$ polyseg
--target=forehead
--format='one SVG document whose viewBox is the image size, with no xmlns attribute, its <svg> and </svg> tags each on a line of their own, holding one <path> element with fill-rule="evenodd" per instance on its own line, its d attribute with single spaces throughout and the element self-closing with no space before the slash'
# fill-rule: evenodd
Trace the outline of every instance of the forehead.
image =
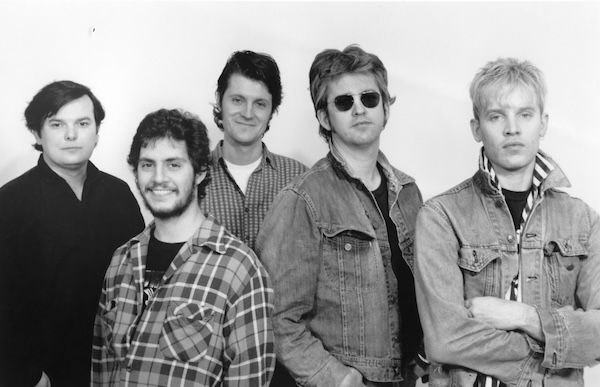
<svg viewBox="0 0 600 387">
<path fill-rule="evenodd" d="M 239 73 L 235 73 L 230 76 L 225 94 L 228 95 L 234 94 L 237 95 L 242 95 L 255 96 L 258 98 L 268 99 L 272 99 L 271 93 L 269 91 L 266 85 L 262 81 L 258 81 L 247 77 Z"/>
<path fill-rule="evenodd" d="M 326 97 L 333 97 L 345 94 L 356 94 L 371 90 L 379 90 L 373 74 L 361 72 L 356 73 L 347 73 L 337 76 L 331 80 L 327 87 L 326 93 Z"/>
<path fill-rule="evenodd" d="M 89 96 L 85 95 L 84 96 L 69 102 L 65 104 L 57 111 L 55 115 L 47 117 L 47 119 L 73 119 L 94 118 L 94 107 L 92 102 Z"/>
<path fill-rule="evenodd" d="M 531 88 L 521 85 L 506 85 L 502 87 L 497 87 L 488 91 L 487 96 L 483 101 L 484 104 L 483 111 L 491 109 L 506 108 L 527 108 L 540 109 L 540 104 L 536 92 Z"/>
<path fill-rule="evenodd" d="M 165 137 L 152 139 L 140 148 L 140 158 L 156 160 L 171 159 L 177 158 L 189 160 L 186 143 L 183 141 Z"/>
</svg>

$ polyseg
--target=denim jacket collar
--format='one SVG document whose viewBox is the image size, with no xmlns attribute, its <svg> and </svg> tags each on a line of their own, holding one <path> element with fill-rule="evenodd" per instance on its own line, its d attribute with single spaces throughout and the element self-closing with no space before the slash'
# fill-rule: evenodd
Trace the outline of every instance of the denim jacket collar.
<svg viewBox="0 0 600 387">
<path fill-rule="evenodd" d="M 379 149 L 377 159 L 377 163 L 382 166 L 385 175 L 389 183 L 389 186 L 392 191 L 397 192 L 401 190 L 403 186 L 415 182 L 414 178 L 398 170 L 391 165 L 384 154 Z M 359 179 L 351 174 L 347 167 L 347 163 L 343 158 L 341 154 L 337 151 L 335 147 L 330 144 L 330 151 L 327 156 L 331 163 L 337 175 L 349 181 L 364 184 Z"/>
<path fill-rule="evenodd" d="M 554 168 L 543 182 L 541 186 L 541 193 L 542 193 L 549 189 L 563 187 L 570 187 L 571 185 L 565 174 L 555 161 L 547 154 L 541 150 L 537 150 L 545 159 L 551 163 Z M 480 167 L 473 177 L 474 182 L 481 190 L 485 195 L 492 196 L 501 194 L 493 184 L 490 175 L 483 171 Z"/>
</svg>

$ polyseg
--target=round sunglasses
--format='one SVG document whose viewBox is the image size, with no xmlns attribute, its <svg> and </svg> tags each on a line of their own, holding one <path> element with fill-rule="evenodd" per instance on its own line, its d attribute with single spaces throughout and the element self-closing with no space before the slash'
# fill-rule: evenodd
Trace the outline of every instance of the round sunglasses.
<svg viewBox="0 0 600 387">
<path fill-rule="evenodd" d="M 356 94 L 351 94 L 341 95 L 334 98 L 333 102 L 338 111 L 344 112 L 351 109 L 354 103 L 354 95 L 360 95 L 360 99 L 362 104 L 367 108 L 375 108 L 380 103 L 381 96 L 378 92 L 372 91 Z"/>
</svg>

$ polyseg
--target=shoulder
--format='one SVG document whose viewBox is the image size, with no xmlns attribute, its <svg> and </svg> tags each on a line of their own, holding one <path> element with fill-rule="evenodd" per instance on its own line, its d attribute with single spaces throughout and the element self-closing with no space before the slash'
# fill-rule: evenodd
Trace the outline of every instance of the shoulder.
<svg viewBox="0 0 600 387">
<path fill-rule="evenodd" d="M 425 202 L 422 207 L 430 208 L 441 214 L 454 213 L 461 213 L 465 215 L 473 210 L 475 203 L 480 202 L 481 191 L 477 189 L 472 178 L 468 178 L 460 183 L 445 191 L 432 197 Z"/>
<path fill-rule="evenodd" d="M 296 176 L 301 174 L 307 171 L 308 169 L 305 165 L 294 159 L 281 155 L 276 154 L 268 151 L 267 156 L 267 160 L 274 165 L 277 170 L 281 173 L 290 176 Z"/>
<path fill-rule="evenodd" d="M 38 198 L 41 194 L 40 187 L 42 177 L 36 166 L 20 176 L 10 181 L 0 188 L 0 213 L 6 216 L 7 211 L 11 211 L 24 205 L 31 202 L 36 203 Z"/>
</svg>

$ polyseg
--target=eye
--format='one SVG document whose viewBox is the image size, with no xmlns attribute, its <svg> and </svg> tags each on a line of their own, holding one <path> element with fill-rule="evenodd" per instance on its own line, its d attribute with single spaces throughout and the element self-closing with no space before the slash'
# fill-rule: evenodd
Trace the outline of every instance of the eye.
<svg viewBox="0 0 600 387">
<path fill-rule="evenodd" d="M 63 125 L 59 122 L 51 122 L 50 125 L 50 127 L 55 128 L 59 128 Z"/>
<path fill-rule="evenodd" d="M 522 114 L 520 115 L 524 118 L 528 119 L 534 116 L 533 115 L 531 112 L 525 112 L 521 113 Z"/>
<path fill-rule="evenodd" d="M 79 121 L 79 126 L 82 127 L 87 127 L 91 125 L 92 124 L 88 121 L 81 121 L 80 123 Z"/>
<path fill-rule="evenodd" d="M 152 163 L 148 162 L 141 162 L 138 164 L 138 168 L 140 169 L 147 170 L 151 168 L 152 168 Z"/>
<path fill-rule="evenodd" d="M 231 100 L 234 104 L 238 105 L 242 103 L 243 102 L 241 98 L 237 97 L 232 97 Z"/>
<path fill-rule="evenodd" d="M 497 121 L 501 119 L 501 115 L 499 114 L 494 114 L 489 117 L 490 121 L 495 122 L 493 121 Z"/>
<path fill-rule="evenodd" d="M 265 102 L 263 101 L 259 101 L 256 103 L 258 107 L 262 109 L 266 109 L 268 106 L 269 105 Z"/>
<path fill-rule="evenodd" d="M 172 162 L 168 164 L 168 167 L 171 169 L 177 169 L 181 168 L 181 164 L 176 162 Z"/>
</svg>

